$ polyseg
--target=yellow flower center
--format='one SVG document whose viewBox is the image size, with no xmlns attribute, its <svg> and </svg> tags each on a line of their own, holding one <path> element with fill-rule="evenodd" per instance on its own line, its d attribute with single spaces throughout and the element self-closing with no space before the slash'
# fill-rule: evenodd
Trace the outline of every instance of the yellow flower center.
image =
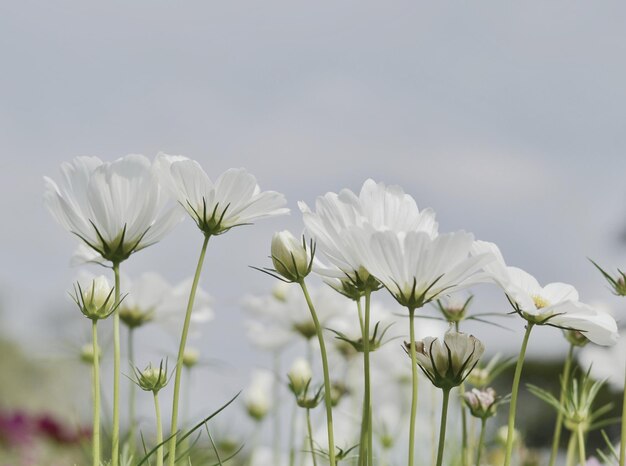
<svg viewBox="0 0 626 466">
<path fill-rule="evenodd" d="M 538 295 L 534 295 L 532 298 L 537 309 L 541 309 L 550 305 L 550 302 L 544 298 Z"/>
</svg>

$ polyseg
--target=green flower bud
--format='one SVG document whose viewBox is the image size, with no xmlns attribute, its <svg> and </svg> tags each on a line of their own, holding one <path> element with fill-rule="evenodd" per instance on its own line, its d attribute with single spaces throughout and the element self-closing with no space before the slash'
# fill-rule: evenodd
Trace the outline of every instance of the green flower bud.
<svg viewBox="0 0 626 466">
<path fill-rule="evenodd" d="M 78 281 L 73 288 L 75 293 L 72 297 L 75 302 L 83 314 L 88 318 L 94 320 L 104 319 L 116 310 L 114 294 L 114 287 L 111 287 L 106 277 L 102 276 L 98 276 L 89 283 L 83 287 Z"/>
<path fill-rule="evenodd" d="M 299 358 L 294 361 L 294 362 L 288 375 L 289 383 L 289 387 L 296 397 L 298 397 L 306 391 L 312 379 L 312 372 L 309 364 L 305 359 Z"/>
<path fill-rule="evenodd" d="M 274 234 L 271 245 L 271 255 L 275 271 L 286 280 L 290 282 L 299 282 L 310 273 L 312 266 L 312 261 L 314 253 L 314 247 L 312 243 L 309 251 L 303 237 L 301 242 L 294 237 L 289 231 L 282 231 Z"/>
<path fill-rule="evenodd" d="M 80 350 L 80 360 L 87 364 L 92 365 L 94 361 L 94 356 L 93 345 L 90 343 L 82 346 Z M 97 353 L 99 358 L 101 352 L 99 347 Z"/>
<path fill-rule="evenodd" d="M 135 369 L 136 383 L 142 390 L 157 393 L 168 384 L 167 363 L 165 363 L 165 368 L 162 360 L 159 367 L 154 367 L 150 364 L 142 371 Z"/>
<path fill-rule="evenodd" d="M 194 366 L 198 363 L 199 359 L 199 353 L 196 349 L 190 348 L 186 348 L 183 354 L 183 365 L 188 368 L 190 368 Z"/>
</svg>

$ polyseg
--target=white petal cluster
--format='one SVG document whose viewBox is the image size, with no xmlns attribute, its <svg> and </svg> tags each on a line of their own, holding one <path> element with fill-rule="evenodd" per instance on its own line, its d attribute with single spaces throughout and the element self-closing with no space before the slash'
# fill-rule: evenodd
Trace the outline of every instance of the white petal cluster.
<svg viewBox="0 0 626 466">
<path fill-rule="evenodd" d="M 61 166 L 62 178 L 58 184 L 48 177 L 44 177 L 45 185 L 44 202 L 49 211 L 63 227 L 74 234 L 106 260 L 120 263 L 131 254 L 157 242 L 183 218 L 181 210 L 177 207 L 166 209 L 169 197 L 161 188 L 154 173 L 151 162 L 145 156 L 132 154 L 110 162 L 102 162 L 98 157 L 79 157 Z"/>
<path fill-rule="evenodd" d="M 433 209 L 419 210 L 413 198 L 405 193 L 399 186 L 390 186 L 367 179 L 363 185 L 358 196 L 347 188 L 337 193 L 330 192 L 316 200 L 314 212 L 303 202 L 299 203 L 307 231 L 316 241 L 318 248 L 338 272 L 334 273 L 335 277 L 344 278 L 345 274 L 354 280 L 363 279 L 367 274 L 361 251 L 346 233 L 352 229 L 367 228 L 371 231 L 391 231 L 402 233 L 413 231 L 420 231 L 432 237 L 436 236 L 438 227 Z M 326 274 L 333 275 L 332 271 L 326 270 Z"/>
<path fill-rule="evenodd" d="M 502 287 L 508 297 L 522 316 L 531 322 L 538 324 L 544 324 L 581 331 L 592 342 L 602 345 L 612 345 L 617 341 L 618 331 L 616 322 L 608 313 L 580 302 L 578 292 L 572 285 L 555 282 L 542 287 L 534 277 L 523 270 L 516 267 L 507 266 L 499 249 L 495 244 L 478 240 L 474 246 L 474 253 L 492 253 L 496 259 L 485 266 L 485 272 L 489 274 L 493 281 Z"/>
<path fill-rule="evenodd" d="M 272 191 L 261 191 L 254 176 L 243 169 L 230 169 L 221 174 L 214 183 L 202 168 L 198 162 L 182 156 L 175 156 L 159 153 L 155 162 L 156 170 L 163 185 L 167 187 L 178 201 L 186 210 L 202 231 L 207 235 L 218 235 L 236 226 L 248 224 L 260 218 L 284 214 L 290 211 L 283 206 L 287 203 L 282 194 Z"/>
</svg>

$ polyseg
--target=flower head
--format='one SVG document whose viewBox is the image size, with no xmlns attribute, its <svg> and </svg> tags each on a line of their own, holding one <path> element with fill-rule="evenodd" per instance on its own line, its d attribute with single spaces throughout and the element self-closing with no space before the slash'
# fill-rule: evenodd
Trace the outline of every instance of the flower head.
<svg viewBox="0 0 626 466">
<path fill-rule="evenodd" d="M 473 416 L 478 418 L 485 419 L 493 416 L 496 414 L 497 406 L 501 399 L 497 397 L 495 390 L 491 388 L 488 388 L 481 390 L 475 388 L 463 394 L 463 400 Z"/>
<path fill-rule="evenodd" d="M 477 363 L 484 352 L 484 346 L 481 341 L 471 335 L 450 330 L 445 334 L 443 339 L 430 337 L 416 342 L 416 356 L 418 365 L 435 386 L 444 389 L 450 389 L 461 384 Z"/>
<path fill-rule="evenodd" d="M 88 318 L 94 320 L 104 319 L 114 312 L 116 308 L 114 293 L 114 288 L 109 283 L 106 277 L 102 276 L 98 276 L 88 281 L 77 282 L 74 287 L 74 294 L 72 298 L 78 306 L 82 313 Z"/>
<path fill-rule="evenodd" d="M 414 199 L 398 186 L 390 186 L 367 179 L 358 195 L 347 189 L 336 193 L 330 192 L 316 200 L 314 212 L 303 202 L 299 203 L 307 230 L 315 240 L 324 255 L 332 265 L 333 269 L 320 269 L 321 274 L 341 279 L 344 283 L 337 289 L 343 293 L 348 290 L 352 295 L 367 288 L 375 289 L 380 286 L 368 271 L 358 247 L 346 234 L 352 228 L 360 229 L 366 227 L 374 231 L 391 231 L 401 234 L 411 231 L 421 231 L 432 237 L 437 235 L 437 225 L 433 209 L 419 210 Z"/>
<path fill-rule="evenodd" d="M 167 362 L 164 364 L 162 360 L 159 367 L 153 367 L 151 363 L 142 371 L 136 368 L 134 369 L 136 378 L 135 382 L 143 391 L 152 391 L 153 393 L 157 393 L 168 384 Z"/>
<path fill-rule="evenodd" d="M 377 232 L 362 230 L 351 230 L 351 237 L 363 255 L 366 267 L 390 292 L 401 305 L 411 308 L 418 308 L 441 296 L 486 280 L 480 272 L 483 266 L 493 260 L 493 255 L 486 253 L 472 254 L 473 235 L 462 231 L 440 235 L 434 238 L 425 232 L 410 232 L 400 235 L 391 231 Z"/>
<path fill-rule="evenodd" d="M 251 223 L 260 218 L 284 214 L 290 211 L 282 206 L 287 202 L 282 194 L 272 191 L 261 191 L 254 176 L 242 169 L 231 169 L 221 174 L 214 183 L 204 171 L 198 162 L 182 156 L 173 156 L 160 153 L 155 163 L 161 180 L 185 209 L 205 235 L 220 235 L 234 227 Z"/>
<path fill-rule="evenodd" d="M 312 267 L 315 250 L 315 246 L 312 242 L 308 248 L 304 236 L 300 242 L 290 232 L 285 230 L 274 234 L 271 244 L 271 256 L 275 271 L 288 282 L 299 282 L 305 278 L 310 272 Z"/>
<path fill-rule="evenodd" d="M 294 395 L 297 397 L 304 393 L 307 389 L 312 379 L 312 371 L 309 363 L 305 359 L 299 358 L 294 361 L 288 374 L 289 386 Z"/>
<path fill-rule="evenodd" d="M 128 258 L 131 254 L 157 242 L 183 218 L 180 209 L 176 207 L 164 210 L 170 196 L 164 194 L 154 174 L 150 161 L 145 156 L 132 154 L 104 164 L 98 157 L 77 157 L 72 162 L 62 164 L 61 169 L 63 176 L 62 181 L 58 184 L 48 177 L 44 178 L 45 184 L 44 203 L 59 224 L 75 235 L 107 261 L 118 263 Z"/>
<path fill-rule="evenodd" d="M 485 270 L 494 282 L 501 286 L 516 312 L 532 324 L 553 326 L 564 329 L 581 331 L 588 339 L 597 344 L 604 345 L 613 345 L 618 339 L 617 322 L 607 313 L 580 302 L 577 290 L 571 285 L 557 282 L 548 284 L 542 287 L 533 276 L 519 268 L 507 266 L 498 247 L 494 244 L 478 240 L 474 245 L 473 249 L 475 253 L 492 253 L 497 259 L 485 266 Z"/>
<path fill-rule="evenodd" d="M 244 393 L 244 402 L 248 415 L 254 420 L 259 422 L 263 420 L 272 407 L 271 390 L 273 383 L 275 383 L 274 376 L 270 373 L 266 371 L 257 371 L 253 374 L 251 383 Z"/>
</svg>

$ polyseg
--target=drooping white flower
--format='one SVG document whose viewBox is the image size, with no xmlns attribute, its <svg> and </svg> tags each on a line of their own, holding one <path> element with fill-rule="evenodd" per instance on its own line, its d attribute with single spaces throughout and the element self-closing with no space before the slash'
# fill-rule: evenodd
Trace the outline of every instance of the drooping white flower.
<svg viewBox="0 0 626 466">
<path fill-rule="evenodd" d="M 407 194 L 398 186 L 390 186 L 368 179 L 364 183 L 358 196 L 347 188 L 337 193 L 330 192 L 316 200 L 314 212 L 303 202 L 299 203 L 306 229 L 316 242 L 318 248 L 326 257 L 335 269 L 334 276 L 341 279 L 347 278 L 358 286 L 368 278 L 367 270 L 357 247 L 345 233 L 350 229 L 366 227 L 373 231 L 392 231 L 398 233 L 405 233 L 411 231 L 421 231 L 432 237 L 436 236 L 438 227 L 433 209 L 419 210 L 413 198 Z M 320 269 L 321 274 L 333 275 L 333 271 Z"/>
<path fill-rule="evenodd" d="M 178 201 L 183 206 L 205 235 L 219 235 L 236 226 L 248 224 L 258 219 L 288 213 L 290 209 L 284 208 L 286 201 L 282 194 L 272 191 L 261 191 L 254 176 L 243 169 L 230 169 L 221 174 L 214 183 L 204 171 L 198 162 L 182 156 L 175 156 L 159 153 L 155 162 L 161 181 L 172 193 Z"/>
<path fill-rule="evenodd" d="M 473 247 L 475 253 L 491 253 L 496 259 L 485 266 L 485 272 L 489 274 L 493 281 L 501 286 L 517 312 L 528 321 L 540 325 L 548 325 L 581 331 L 592 342 L 602 345 L 611 345 L 615 343 L 618 337 L 617 325 L 614 319 L 608 313 L 590 306 L 579 301 L 579 295 L 576 289 L 571 285 L 558 282 L 548 284 L 542 287 L 534 277 L 523 270 L 516 267 L 507 266 L 499 249 L 495 244 L 483 241 L 476 241 Z"/>
<path fill-rule="evenodd" d="M 485 276 L 480 272 L 483 266 L 493 260 L 492 254 L 472 254 L 473 234 L 462 231 L 438 235 L 434 238 L 425 232 L 409 232 L 405 234 L 398 234 L 392 231 L 376 232 L 353 229 L 348 233 L 362 254 L 363 262 L 367 269 L 373 275 L 385 286 L 402 306 L 418 308 L 442 295 L 451 293 L 485 281 Z"/>
<path fill-rule="evenodd" d="M 484 346 L 482 342 L 473 336 L 451 330 L 445 333 L 443 339 L 430 337 L 416 342 L 416 356 L 418 364 L 434 385 L 440 388 L 449 389 L 461 384 L 477 363 L 484 352 Z"/>
<path fill-rule="evenodd" d="M 131 254 L 157 242 L 183 218 L 182 210 L 177 207 L 166 209 L 169 196 L 163 192 L 153 172 L 151 163 L 145 156 L 132 154 L 106 164 L 96 157 L 79 157 L 61 166 L 62 181 L 58 184 L 48 177 L 44 178 L 45 186 L 44 201 L 47 208 L 58 222 L 106 260 L 120 263 Z"/>
</svg>

